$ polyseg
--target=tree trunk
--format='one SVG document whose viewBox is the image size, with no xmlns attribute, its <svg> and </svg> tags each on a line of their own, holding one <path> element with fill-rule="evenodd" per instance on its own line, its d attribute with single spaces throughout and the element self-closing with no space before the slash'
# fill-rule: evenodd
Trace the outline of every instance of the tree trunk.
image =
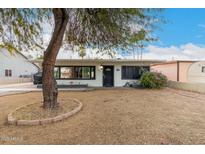
<svg viewBox="0 0 205 154">
<path fill-rule="evenodd" d="M 68 20 L 68 17 L 65 9 L 53 9 L 53 11 L 55 23 L 54 31 L 53 32 L 52 37 L 46 50 L 44 53 L 43 64 L 42 63 L 43 71 L 42 79 L 43 97 L 43 107 L 46 109 L 54 109 L 58 107 L 59 105 L 58 101 L 57 100 L 58 94 L 58 90 L 56 81 L 54 77 L 54 69 L 57 55 L 59 51 L 62 44 L 63 39 L 64 35 Z"/>
</svg>

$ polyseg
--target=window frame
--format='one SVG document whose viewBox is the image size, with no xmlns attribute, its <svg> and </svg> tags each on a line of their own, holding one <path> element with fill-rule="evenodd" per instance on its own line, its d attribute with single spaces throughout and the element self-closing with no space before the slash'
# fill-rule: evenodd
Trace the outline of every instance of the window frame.
<svg viewBox="0 0 205 154">
<path fill-rule="evenodd" d="M 59 68 L 59 78 L 56 78 L 56 80 L 95 80 L 96 78 L 96 66 L 90 66 L 84 65 L 86 66 L 82 65 L 84 66 L 80 65 L 71 65 L 67 66 L 61 65 L 63 66 L 54 66 Z M 62 78 L 61 75 L 61 68 L 64 67 L 72 67 L 74 71 L 77 67 L 89 67 L 90 69 L 90 78 L 81 78 L 83 77 L 79 78 Z M 94 68 L 94 76 L 92 79 L 91 76 L 92 68 Z"/>
<path fill-rule="evenodd" d="M 123 67 L 139 67 L 140 70 L 140 67 L 147 67 L 149 72 L 150 70 L 150 66 L 142 66 L 128 65 L 122 65 L 121 68 L 121 80 L 139 80 L 141 76 L 143 74 L 142 73 L 140 74 L 139 72 L 139 76 L 140 76 L 139 78 L 126 78 L 128 77 L 124 78 L 123 75 Z M 139 70 L 138 69 L 138 71 L 139 71 Z"/>
</svg>

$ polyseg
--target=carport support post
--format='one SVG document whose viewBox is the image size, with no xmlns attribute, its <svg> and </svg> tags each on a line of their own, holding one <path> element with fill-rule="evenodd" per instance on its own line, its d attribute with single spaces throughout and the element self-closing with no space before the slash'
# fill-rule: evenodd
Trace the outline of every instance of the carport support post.
<svg viewBox="0 0 205 154">
<path fill-rule="evenodd" d="M 177 82 L 179 82 L 179 61 L 177 61 Z"/>
</svg>

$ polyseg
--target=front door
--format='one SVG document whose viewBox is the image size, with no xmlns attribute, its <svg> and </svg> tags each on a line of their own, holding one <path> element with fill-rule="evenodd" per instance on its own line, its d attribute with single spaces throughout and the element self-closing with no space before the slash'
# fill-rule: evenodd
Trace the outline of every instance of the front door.
<svg viewBox="0 0 205 154">
<path fill-rule="evenodd" d="M 106 87 L 110 87 L 114 86 L 113 81 L 114 83 L 114 66 L 103 66 L 103 86 Z"/>
</svg>

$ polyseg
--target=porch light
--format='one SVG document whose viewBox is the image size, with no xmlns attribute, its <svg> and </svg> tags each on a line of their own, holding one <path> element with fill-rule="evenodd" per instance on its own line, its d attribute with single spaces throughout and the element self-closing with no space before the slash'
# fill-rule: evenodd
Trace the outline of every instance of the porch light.
<svg viewBox="0 0 205 154">
<path fill-rule="evenodd" d="M 101 69 L 99 70 L 103 70 L 103 66 L 101 64 L 99 68 Z"/>
</svg>

